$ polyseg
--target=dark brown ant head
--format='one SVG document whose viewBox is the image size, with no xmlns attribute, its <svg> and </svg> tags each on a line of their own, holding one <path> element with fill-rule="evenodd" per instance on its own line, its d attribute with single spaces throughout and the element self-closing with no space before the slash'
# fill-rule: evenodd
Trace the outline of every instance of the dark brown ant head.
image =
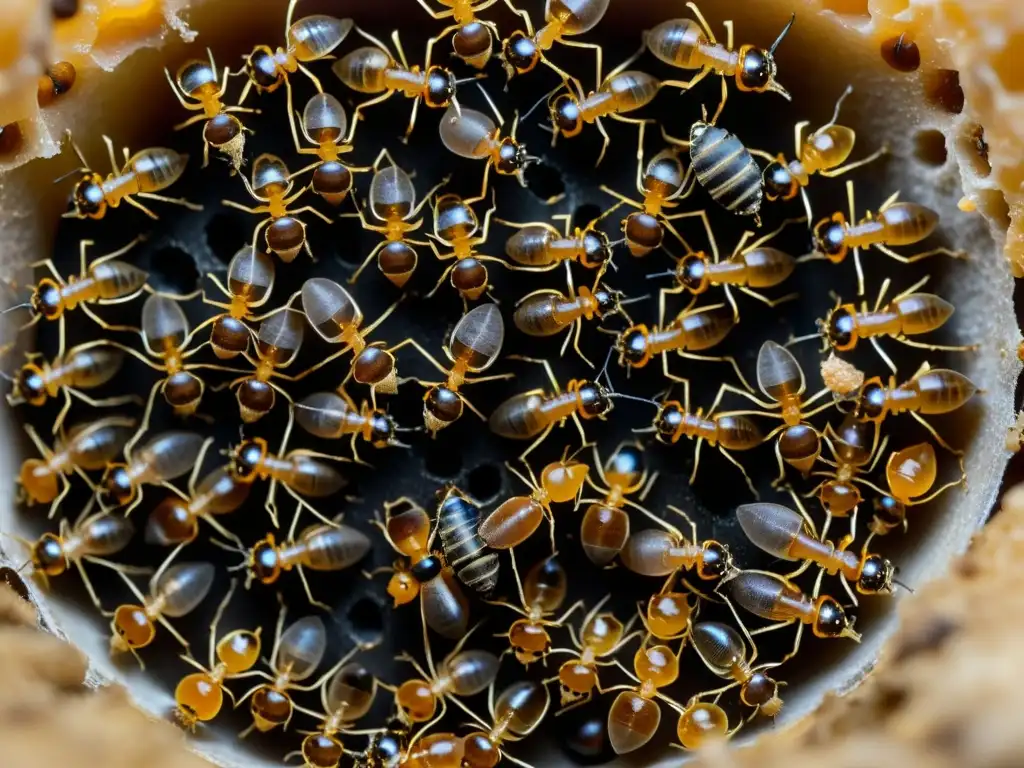
<svg viewBox="0 0 1024 768">
<path fill-rule="evenodd" d="M 624 331 L 616 338 L 614 346 L 619 355 L 620 364 L 625 364 L 631 367 L 643 367 L 650 359 L 647 328 L 641 325 L 637 325 Z"/>
<path fill-rule="evenodd" d="M 30 558 L 34 568 L 48 576 L 58 576 L 66 571 L 68 562 L 65 554 L 63 545 L 59 537 L 51 533 L 46 533 L 32 546 Z"/>
<path fill-rule="evenodd" d="M 682 287 L 694 294 L 700 294 L 707 290 L 709 283 L 707 271 L 707 258 L 702 254 L 693 253 L 686 256 L 679 262 L 676 271 L 677 278 Z"/>
<path fill-rule="evenodd" d="M 439 575 L 443 569 L 443 563 L 439 557 L 432 554 L 412 564 L 410 568 L 410 572 L 414 579 L 421 584 L 431 581 Z"/>
<path fill-rule="evenodd" d="M 149 515 L 145 532 L 145 539 L 148 544 L 160 546 L 168 546 L 194 540 L 198 534 L 198 520 L 189 508 L 189 503 L 172 493 L 159 503 Z"/>
<path fill-rule="evenodd" d="M 306 765 L 316 768 L 331 768 L 340 765 L 345 755 L 344 747 L 338 739 L 326 733 L 316 732 L 306 736 L 302 742 L 301 753 Z"/>
<path fill-rule="evenodd" d="M 201 401 L 204 388 L 203 382 L 193 373 L 186 371 L 179 371 L 166 378 L 164 385 L 164 394 L 167 401 L 173 408 L 176 415 L 187 416 L 195 413 Z"/>
<path fill-rule="evenodd" d="M 613 246 L 607 234 L 602 231 L 588 228 L 582 234 L 582 254 L 580 258 L 580 264 L 584 267 L 590 269 L 596 269 L 608 263 L 612 257 Z"/>
<path fill-rule="evenodd" d="M 890 561 L 877 554 L 869 554 L 864 556 L 861 566 L 861 572 L 856 584 L 857 591 L 864 595 L 883 594 L 890 594 L 893 590 L 894 567 Z"/>
<path fill-rule="evenodd" d="M 255 579 L 264 584 L 272 584 L 278 579 L 281 573 L 281 569 L 278 552 L 273 535 L 268 534 L 266 538 L 256 543 L 253 547 L 248 561 L 249 579 Z"/>
<path fill-rule="evenodd" d="M 580 383 L 577 391 L 581 409 L 581 415 L 585 418 L 602 418 L 612 410 L 613 402 L 607 390 L 600 383 L 585 381 Z"/>
<path fill-rule="evenodd" d="M 525 145 L 521 144 L 512 136 L 507 136 L 502 139 L 499 147 L 498 158 L 494 166 L 496 172 L 502 175 L 516 175 L 524 169 L 529 161 L 529 157 Z"/>
<path fill-rule="evenodd" d="M 906 524 L 906 507 L 904 503 L 897 500 L 889 494 L 873 499 L 873 519 L 869 527 L 872 532 L 883 535 L 890 530 Z"/>
<path fill-rule="evenodd" d="M 214 353 L 218 359 L 224 360 L 231 359 L 246 351 L 248 348 L 252 333 L 242 321 L 226 314 L 217 318 L 211 329 L 210 343 Z"/>
<path fill-rule="evenodd" d="M 554 98 L 549 105 L 550 114 L 554 128 L 559 133 L 567 137 L 574 137 L 582 131 L 583 121 L 579 101 L 572 94 L 565 93 Z"/>
<path fill-rule="evenodd" d="M 423 95 L 424 105 L 434 108 L 443 108 L 449 106 L 455 97 L 457 89 L 456 78 L 451 71 L 439 66 L 431 66 L 426 73 L 426 84 Z"/>
<path fill-rule="evenodd" d="M 790 100 L 790 95 L 776 80 L 777 68 L 774 53 L 791 28 L 795 20 L 795 13 L 790 19 L 770 48 L 766 50 L 749 45 L 745 45 L 740 48 L 738 54 L 739 64 L 736 74 L 736 82 L 739 90 L 756 92 L 773 91 Z"/>
<path fill-rule="evenodd" d="M 621 292 L 609 289 L 603 286 L 598 286 L 593 293 L 593 297 L 597 304 L 596 315 L 602 318 L 622 311 L 621 304 L 623 297 Z"/>
<path fill-rule="evenodd" d="M 660 442 L 669 443 L 673 442 L 681 425 L 685 419 L 685 412 L 680 403 L 671 400 L 661 406 L 653 422 L 656 437 Z"/>
<path fill-rule="evenodd" d="M 225 147 L 242 135 L 243 127 L 238 118 L 233 115 L 221 113 L 209 119 L 204 126 L 203 135 L 206 141 L 215 148 Z"/>
<path fill-rule="evenodd" d="M 452 37 L 452 43 L 455 55 L 468 65 L 481 70 L 487 63 L 492 55 L 493 43 L 493 38 L 490 28 L 486 25 L 478 21 L 471 21 L 460 26 Z"/>
<path fill-rule="evenodd" d="M 245 58 L 244 71 L 254 85 L 260 90 L 269 92 L 274 90 L 282 84 L 285 78 L 284 72 L 278 68 L 272 49 L 267 46 L 263 45 L 254 47 L 251 53 Z"/>
<path fill-rule="evenodd" d="M 523 74 L 532 70 L 540 62 L 540 51 L 535 41 L 523 31 L 514 31 L 502 44 L 502 58 L 506 72 L 509 78 L 517 74 Z"/>
<path fill-rule="evenodd" d="M 268 452 L 267 442 L 261 438 L 242 441 L 232 453 L 229 467 L 232 474 L 236 479 L 242 482 L 252 482 L 255 478 L 257 473 L 262 466 Z"/>
<path fill-rule="evenodd" d="M 813 245 L 816 251 L 834 263 L 839 263 L 844 259 L 848 251 L 845 238 L 845 221 L 843 215 L 836 213 L 831 218 L 823 219 L 815 225 L 813 232 Z"/>
<path fill-rule="evenodd" d="M 635 211 L 627 216 L 621 224 L 628 249 L 633 257 L 642 257 L 661 246 L 664 237 L 664 233 L 661 225 L 656 217 L 643 211 Z"/>
<path fill-rule="evenodd" d="M 768 717 L 776 717 L 782 709 L 782 702 L 778 695 L 778 683 L 762 671 L 755 671 L 751 676 L 741 687 L 740 692 L 741 701 L 747 706 L 760 708 L 760 713 Z"/>
<path fill-rule="evenodd" d="M 460 418 L 463 412 L 464 406 L 461 396 L 455 391 L 444 385 L 435 385 L 426 391 L 424 398 L 424 418 L 427 431 L 434 432 L 450 425 Z"/>
<path fill-rule="evenodd" d="M 858 339 L 855 318 L 855 308 L 851 305 L 841 305 L 830 312 L 825 321 L 825 333 L 829 346 L 838 351 L 850 351 L 856 346 Z"/>
<path fill-rule="evenodd" d="M 50 321 L 59 318 L 64 310 L 64 304 L 59 285 L 53 280 L 49 278 L 43 278 L 39 282 L 30 299 L 32 309 Z"/>
<path fill-rule="evenodd" d="M 391 445 L 395 438 L 396 429 L 396 425 L 393 418 L 388 414 L 381 411 L 375 411 L 371 416 L 371 423 L 370 442 L 374 447 L 381 448 Z"/>
<path fill-rule="evenodd" d="M 110 464 L 107 470 L 103 485 L 103 492 L 118 506 L 130 503 L 134 498 L 137 492 L 136 487 L 124 464 Z"/>
<path fill-rule="evenodd" d="M 35 406 L 42 406 L 48 398 L 44 374 L 40 367 L 32 363 L 28 363 L 21 368 L 14 384 L 14 395 L 19 396 L 29 404 Z"/>
<path fill-rule="evenodd" d="M 880 378 L 874 377 L 864 383 L 861 388 L 857 403 L 855 414 L 858 418 L 876 422 L 881 422 L 885 415 L 886 409 L 886 390 Z"/>
<path fill-rule="evenodd" d="M 859 635 L 853 631 L 851 621 L 840 604 L 833 598 L 829 596 L 823 596 L 818 599 L 816 609 L 816 617 L 812 627 L 814 635 L 821 638 L 830 638 L 847 637 L 859 641 Z"/>
<path fill-rule="evenodd" d="M 768 164 L 765 168 L 762 175 L 765 197 L 769 202 L 781 199 L 787 200 L 795 197 L 799 190 L 799 185 L 785 164 L 779 159 Z"/>
<path fill-rule="evenodd" d="M 712 580 L 719 579 L 734 570 L 733 560 L 728 547 L 714 540 L 707 540 L 702 545 L 701 557 L 696 570 L 698 577 L 704 580 Z"/>
<path fill-rule="evenodd" d="M 102 185 L 103 178 L 97 173 L 87 173 L 76 184 L 72 193 L 72 203 L 74 210 L 74 215 L 79 218 L 103 219 L 108 207 Z"/>
<path fill-rule="evenodd" d="M 353 183 L 353 176 L 348 167 L 336 160 L 329 160 L 318 164 L 311 177 L 311 183 L 313 191 L 324 198 L 330 203 L 336 205 L 341 203 L 352 189 Z"/>
</svg>

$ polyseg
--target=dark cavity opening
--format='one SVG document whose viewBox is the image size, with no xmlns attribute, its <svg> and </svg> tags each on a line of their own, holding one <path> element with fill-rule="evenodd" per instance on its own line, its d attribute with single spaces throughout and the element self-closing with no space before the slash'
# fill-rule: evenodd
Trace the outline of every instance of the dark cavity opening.
<svg viewBox="0 0 1024 768">
<path fill-rule="evenodd" d="M 916 43 L 905 33 L 886 39 L 881 43 L 880 50 L 883 60 L 892 68 L 900 72 L 908 73 L 918 70 L 921 62 L 920 51 Z"/>
<path fill-rule="evenodd" d="M 149 273 L 149 284 L 160 291 L 176 294 L 185 294 L 196 290 L 199 278 L 199 273 L 194 260 L 192 256 L 181 248 L 174 246 L 166 246 L 149 255 L 145 267 Z"/>
<path fill-rule="evenodd" d="M 503 476 L 499 466 L 492 464 L 485 464 L 472 469 L 469 473 L 467 480 L 468 493 L 474 499 L 480 502 L 485 502 L 494 498 L 501 490 L 503 482 Z"/>
<path fill-rule="evenodd" d="M 245 245 L 249 238 L 244 228 L 239 226 L 239 221 L 237 217 L 226 213 L 218 213 L 210 218 L 206 226 L 206 235 L 207 245 L 214 257 L 223 263 L 227 264 L 238 250 Z"/>
<path fill-rule="evenodd" d="M 428 451 L 424 464 L 425 471 L 432 476 L 441 479 L 451 479 L 458 475 L 462 468 L 462 457 L 455 451 L 445 450 Z"/>
<path fill-rule="evenodd" d="M 5 583 L 23 600 L 30 602 L 29 590 L 18 572 L 8 567 L 0 567 L 0 579 Z"/>
<path fill-rule="evenodd" d="M 928 129 L 917 132 L 915 139 L 915 154 L 918 159 L 927 164 L 935 166 L 944 165 L 947 159 L 947 152 L 944 134 L 940 130 Z"/>
<path fill-rule="evenodd" d="M 526 187 L 539 199 L 546 202 L 550 201 L 564 194 L 565 186 L 561 172 L 553 166 L 543 163 L 539 163 L 531 166 L 526 173 Z"/>
<path fill-rule="evenodd" d="M 572 225 L 582 229 L 601 215 L 603 211 L 598 205 L 591 203 L 586 203 L 577 207 L 573 214 Z"/>
<path fill-rule="evenodd" d="M 964 93 L 959 82 L 959 73 L 955 70 L 939 69 L 928 78 L 925 84 L 927 98 L 933 105 L 951 114 L 958 114 L 962 112 L 965 100 Z"/>
<path fill-rule="evenodd" d="M 381 637 L 384 631 L 384 621 L 381 605 L 369 597 L 364 597 L 359 599 L 349 607 L 346 615 L 352 632 L 363 640 L 368 642 L 373 641 Z"/>
</svg>

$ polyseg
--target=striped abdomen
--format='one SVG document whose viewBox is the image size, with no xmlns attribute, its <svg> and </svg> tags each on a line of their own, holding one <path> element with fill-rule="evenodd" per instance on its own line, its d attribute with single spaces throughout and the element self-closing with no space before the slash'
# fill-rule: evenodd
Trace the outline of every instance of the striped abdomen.
<svg viewBox="0 0 1024 768">
<path fill-rule="evenodd" d="M 693 168 L 700 183 L 717 203 L 729 210 L 740 215 L 756 215 L 764 199 L 761 172 L 749 151 L 736 136 L 719 127 L 699 122 L 692 127 L 690 135 L 690 155 Z"/>
<path fill-rule="evenodd" d="M 481 516 L 479 508 L 464 497 L 452 494 L 442 502 L 438 512 L 438 531 L 445 556 L 456 575 L 465 585 L 484 595 L 490 594 L 497 584 L 499 569 L 498 554 L 489 550 L 477 532 Z"/>
</svg>

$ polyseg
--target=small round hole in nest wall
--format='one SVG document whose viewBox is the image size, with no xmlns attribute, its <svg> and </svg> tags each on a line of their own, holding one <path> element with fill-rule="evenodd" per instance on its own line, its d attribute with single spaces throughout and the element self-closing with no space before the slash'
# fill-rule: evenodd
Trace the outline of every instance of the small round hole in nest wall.
<svg viewBox="0 0 1024 768">
<path fill-rule="evenodd" d="M 921 60 L 920 51 L 916 43 L 905 33 L 885 40 L 880 44 L 880 52 L 883 59 L 888 65 L 897 71 L 907 73 L 915 71 L 920 67 Z"/>
<path fill-rule="evenodd" d="M 219 213 L 210 218 L 205 227 L 207 244 L 214 257 L 227 264 L 234 255 L 245 243 L 244 229 L 239 227 L 237 217 L 223 213 Z"/>
<path fill-rule="evenodd" d="M 424 463 L 424 469 L 430 475 L 441 480 L 454 478 L 462 470 L 462 457 L 455 451 L 438 450 L 427 452 Z"/>
<path fill-rule="evenodd" d="M 492 499 L 500 492 L 503 482 L 502 472 L 497 465 L 485 464 L 472 469 L 468 476 L 468 492 L 476 500 L 482 502 Z"/>
<path fill-rule="evenodd" d="M 603 212 L 601 208 L 597 205 L 592 203 L 586 203 L 577 207 L 573 214 L 572 223 L 573 227 L 583 228 L 600 216 Z"/>
<path fill-rule="evenodd" d="M 23 142 L 23 134 L 21 128 L 17 123 L 11 123 L 0 127 L 0 156 L 13 154 L 19 150 Z"/>
<path fill-rule="evenodd" d="M 965 100 L 964 93 L 959 82 L 959 74 L 956 70 L 938 69 L 926 79 L 925 88 L 927 99 L 935 106 L 951 114 L 960 114 L 963 109 Z"/>
<path fill-rule="evenodd" d="M 939 166 L 944 165 L 947 159 L 947 152 L 944 134 L 940 130 L 928 129 L 917 132 L 915 136 L 915 156 L 920 160 L 928 165 Z"/>
<path fill-rule="evenodd" d="M 530 167 L 526 174 L 526 184 L 528 189 L 541 200 L 547 202 L 565 193 L 565 186 L 561 172 L 553 166 L 544 163 L 540 163 Z"/>
<path fill-rule="evenodd" d="M 192 256 L 177 246 L 166 246 L 150 254 L 143 265 L 150 274 L 149 283 L 159 290 L 175 294 L 186 294 L 196 290 L 199 279 L 199 273 L 194 260 Z"/>
<path fill-rule="evenodd" d="M 371 642 L 380 637 L 384 631 L 384 621 L 382 607 L 379 603 L 369 597 L 362 597 L 352 604 L 345 613 L 352 632 L 357 635 L 364 641 Z"/>
</svg>

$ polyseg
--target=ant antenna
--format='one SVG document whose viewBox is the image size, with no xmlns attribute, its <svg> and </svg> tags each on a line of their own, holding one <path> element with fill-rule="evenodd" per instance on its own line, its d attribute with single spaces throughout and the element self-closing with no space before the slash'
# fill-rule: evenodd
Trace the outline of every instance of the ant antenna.
<svg viewBox="0 0 1024 768">
<path fill-rule="evenodd" d="M 651 298 L 651 294 L 646 294 L 644 295 L 635 297 L 622 300 L 619 301 L 619 305 L 623 306 L 636 303 L 642 301 L 648 300 Z"/>
<path fill-rule="evenodd" d="M 0 310 L 0 314 L 6 314 L 20 309 L 27 308 L 32 308 L 31 302 L 23 302 L 25 303 L 18 304 L 8 308 L 1 311 Z"/>
<path fill-rule="evenodd" d="M 792 14 L 790 19 L 771 46 L 768 51 L 769 54 L 774 54 L 777 48 L 789 32 L 795 21 L 795 12 Z"/>
<path fill-rule="evenodd" d="M 496 118 L 499 126 L 504 126 L 504 119 L 497 107 L 490 96 L 480 83 L 478 81 L 477 86 L 490 107 Z"/>
<path fill-rule="evenodd" d="M 815 333 L 797 337 L 791 337 L 783 346 L 788 348 L 789 347 L 796 344 L 818 339 L 821 337 L 821 333 Z"/>
<path fill-rule="evenodd" d="M 668 271 L 653 273 L 646 275 L 646 279 L 655 279 L 663 277 L 671 277 L 676 275 L 675 271 L 670 270 Z"/>
<path fill-rule="evenodd" d="M 906 590 L 910 593 L 914 595 L 915 590 L 904 583 L 893 577 L 893 583 Z"/>
<path fill-rule="evenodd" d="M 564 83 L 558 85 L 544 95 L 525 113 L 519 118 L 521 122 L 524 122 L 540 105 L 546 101 L 559 90 L 563 87 Z"/>
</svg>

